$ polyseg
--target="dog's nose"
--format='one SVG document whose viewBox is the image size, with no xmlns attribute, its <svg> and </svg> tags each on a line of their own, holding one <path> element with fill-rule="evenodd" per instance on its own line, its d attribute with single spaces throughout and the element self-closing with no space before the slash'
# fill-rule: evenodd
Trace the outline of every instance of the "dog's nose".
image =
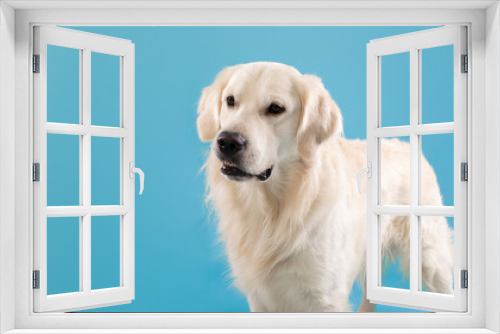
<svg viewBox="0 0 500 334">
<path fill-rule="evenodd" d="M 217 138 L 217 143 L 220 150 L 226 157 L 231 158 L 240 152 L 244 148 L 246 144 L 246 140 L 241 134 L 234 132 L 222 131 Z"/>
</svg>

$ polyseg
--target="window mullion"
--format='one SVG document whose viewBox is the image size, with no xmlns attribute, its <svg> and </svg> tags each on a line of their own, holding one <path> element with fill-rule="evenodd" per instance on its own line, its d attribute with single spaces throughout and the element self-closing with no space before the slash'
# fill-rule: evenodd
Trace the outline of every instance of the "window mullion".
<svg viewBox="0 0 500 334">
<path fill-rule="evenodd" d="M 91 289 L 91 217 L 90 213 L 91 201 L 91 134 L 88 132 L 80 138 L 82 138 L 82 158 L 80 162 L 81 166 L 82 174 L 81 180 L 82 184 L 82 192 L 83 196 L 82 201 L 83 206 L 89 208 L 89 212 L 82 217 L 81 244 L 81 267 L 80 276 L 83 282 L 83 291 L 89 293 Z M 83 50 L 82 83 L 82 126 L 91 127 L 91 50 L 87 48 Z"/>
<path fill-rule="evenodd" d="M 84 243 L 84 216 L 80 216 L 79 219 L 79 291 L 83 291 L 85 278 L 83 277 L 84 269 L 84 252 L 85 248 L 83 247 Z M 83 154 L 84 150 L 84 145 L 83 136 L 79 134 L 79 162 L 80 166 L 79 171 L 79 188 L 80 192 L 79 197 L 79 205 L 83 207 L 84 205 L 84 184 L 83 180 L 84 172 L 83 164 L 84 158 Z M 80 50 L 79 57 L 79 123 L 78 127 L 83 126 L 83 95 L 83 81 L 84 59 L 83 50 Z M 49 132 L 50 123 L 46 124 Z"/>
<path fill-rule="evenodd" d="M 420 149 L 419 140 L 419 136 L 415 133 L 415 129 L 419 122 L 419 53 L 418 49 L 412 48 L 410 51 L 410 126 L 411 130 L 410 135 L 410 220 L 410 290 L 412 294 L 418 292 L 419 261 L 419 244 L 420 244 L 418 236 L 419 232 L 419 220 L 412 208 L 417 208 L 418 202 L 420 182 L 419 161 Z"/>
<path fill-rule="evenodd" d="M 125 239 L 124 241 L 125 233 L 125 225 L 124 227 L 125 219 L 123 214 L 120 217 L 120 287 L 123 287 L 125 283 Z M 124 198 L 125 198 L 124 193 L 125 185 L 124 178 L 127 173 L 125 170 L 127 163 L 124 159 L 125 159 L 124 148 L 125 140 L 122 138 L 120 141 L 120 205 L 130 204 L 127 202 L 126 204 Z M 124 103 L 123 98 L 124 100 L 124 58 L 122 55 L 120 58 L 120 129 L 121 131 L 125 130 Z"/>
<path fill-rule="evenodd" d="M 415 104 L 416 114 L 413 119 L 418 123 L 414 127 L 416 131 L 415 133 L 417 142 L 417 163 L 416 167 L 418 184 L 416 190 L 417 199 L 416 200 L 416 206 L 411 208 L 418 210 L 421 205 L 422 191 L 421 187 L 422 183 L 421 181 L 422 151 L 422 135 L 426 133 L 425 131 L 418 131 L 423 128 L 425 129 L 425 125 L 422 124 L 422 50 L 416 50 L 416 77 L 417 91 L 415 92 L 416 96 L 416 106 Z M 417 245 L 418 249 L 417 248 L 418 254 L 414 261 L 417 266 L 417 273 L 415 278 L 417 286 L 414 293 L 418 293 L 422 288 L 422 235 L 421 216 L 417 216 L 416 221 L 417 231 L 415 232 L 416 240 L 411 240 Z M 437 130 L 440 128 L 442 130 L 446 129 L 453 132 L 454 124 L 451 123 L 437 125 Z M 432 125 L 426 127 L 432 129 Z"/>
</svg>

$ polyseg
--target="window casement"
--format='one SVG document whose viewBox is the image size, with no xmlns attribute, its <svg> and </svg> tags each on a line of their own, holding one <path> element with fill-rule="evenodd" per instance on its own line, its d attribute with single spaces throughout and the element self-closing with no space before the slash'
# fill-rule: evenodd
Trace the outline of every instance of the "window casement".
<svg viewBox="0 0 500 334">
<path fill-rule="evenodd" d="M 129 41 L 55 27 L 35 26 L 34 31 L 34 53 L 33 57 L 34 89 L 34 275 L 34 312 L 68 311 L 127 303 L 134 299 L 134 120 L 134 45 Z M 79 244 L 79 291 L 49 294 L 48 284 L 50 278 L 48 274 L 48 227 L 52 220 L 65 217 L 76 218 L 78 224 Z M 48 122 L 48 79 L 51 69 L 48 64 L 49 51 L 54 47 L 75 51 L 79 61 L 79 111 L 74 112 L 80 115 L 78 124 Z M 71 137 L 77 139 L 80 145 L 74 145 L 75 155 L 79 155 L 79 205 L 70 206 L 56 205 L 48 206 L 47 188 L 56 184 L 48 182 L 48 136 L 54 137 L 50 141 L 67 140 L 61 137 Z M 91 102 L 91 75 L 93 52 L 119 57 L 120 79 L 119 123 L 117 127 L 96 126 L 91 120 L 92 113 Z M 92 288 L 92 260 L 97 257 L 92 255 L 92 228 L 103 221 L 96 218 L 103 216 L 117 216 L 119 221 L 119 228 L 113 231 L 119 234 L 120 261 L 119 286 L 98 289 Z M 91 180 L 96 167 L 91 164 L 92 149 L 101 143 L 100 138 L 114 138 L 120 145 L 111 147 L 120 150 L 119 168 L 113 170 L 116 175 L 106 176 L 120 178 L 119 197 L 119 205 L 96 205 L 92 197 L 91 185 L 98 185 Z M 73 223 L 70 219 L 65 219 L 62 223 L 68 225 Z M 72 111 L 67 109 L 66 115 Z"/>
<path fill-rule="evenodd" d="M 462 281 L 463 271 L 467 271 L 467 244 L 466 240 L 467 224 L 467 183 L 462 174 L 462 167 L 467 164 L 467 112 L 467 73 L 462 62 L 467 53 L 466 45 L 466 27 L 454 26 L 433 29 L 371 41 L 367 48 L 367 154 L 370 177 L 367 183 L 367 295 L 369 300 L 375 303 L 383 303 L 405 307 L 412 307 L 430 310 L 465 311 L 467 294 Z M 453 269 L 454 285 L 452 294 L 446 294 L 424 291 L 425 271 L 422 264 L 435 259 L 425 259 L 422 244 L 422 230 L 437 222 L 434 217 L 454 217 L 454 262 Z M 424 53 L 443 47 L 452 47 L 449 61 L 453 67 L 453 122 L 435 123 L 423 122 L 422 114 L 433 112 L 422 107 Z M 453 175 L 454 197 L 454 206 L 431 206 L 424 201 L 423 162 L 422 143 L 431 135 L 451 134 L 453 138 L 453 169 L 449 171 Z M 388 215 L 409 217 L 410 268 L 409 273 L 410 286 L 408 290 L 385 287 L 382 283 L 382 238 L 385 220 Z M 409 114 L 409 125 L 384 127 L 383 118 L 385 104 L 382 101 L 384 57 L 409 52 L 409 108 L 400 112 Z M 403 156 L 409 165 L 410 173 L 409 186 L 409 203 L 404 199 L 393 202 L 383 202 L 382 193 L 382 175 L 389 179 L 383 181 L 391 183 L 390 177 L 383 169 L 384 157 L 381 153 L 385 138 L 409 137 L 410 153 Z M 401 220 L 400 224 L 404 224 L 408 220 Z"/>
<path fill-rule="evenodd" d="M 142 10 L 119 8 L 132 4 L 85 3 L 86 9 L 73 9 L 66 3 L 56 4 L 45 1 L 19 4 L 11 1 L 1 4 L 1 66 L 0 135 L 0 180 L 4 188 L 0 190 L 0 218 L 2 294 L 1 330 L 22 332 L 26 329 L 34 333 L 37 329 L 69 332 L 86 329 L 90 332 L 118 329 L 141 332 L 154 328 L 195 328 L 198 333 L 207 328 L 236 331 L 240 328 L 267 328 L 281 331 L 286 327 L 304 328 L 304 332 L 328 328 L 362 328 L 362 332 L 398 331 L 402 333 L 419 329 L 423 333 L 439 328 L 447 328 L 448 332 L 488 333 L 499 331 L 499 266 L 498 225 L 499 175 L 495 172 L 500 150 L 498 140 L 498 113 L 500 21 L 497 2 L 443 2 L 411 4 L 401 3 L 402 7 L 389 9 L 387 3 L 371 2 L 365 10 L 361 2 L 356 10 L 351 5 L 321 4 L 300 2 L 304 8 L 292 8 L 289 4 L 253 3 L 245 10 L 234 3 L 223 9 L 212 2 L 205 8 L 179 8 L 172 4 L 157 4 L 160 8 L 148 9 L 146 2 L 133 4 Z M 77 217 L 83 229 L 85 217 L 94 217 L 92 205 L 81 196 L 81 202 L 73 208 L 50 208 L 36 200 L 44 177 L 43 161 L 37 154 L 37 137 L 46 142 L 47 134 L 79 136 L 80 149 L 88 138 L 108 134 L 122 141 L 121 148 L 123 154 L 125 138 L 133 138 L 133 132 L 124 135 L 128 127 L 122 123 L 118 128 L 100 129 L 86 121 L 82 110 L 80 124 L 55 125 L 36 118 L 38 78 L 43 78 L 43 65 L 39 74 L 32 72 L 32 55 L 41 53 L 33 43 L 36 38 L 36 25 L 49 31 L 54 24 L 63 26 L 102 25 L 358 25 L 411 25 L 444 26 L 422 44 L 414 44 L 398 50 L 383 50 L 384 45 L 403 46 L 397 38 L 370 42 L 381 47 L 380 53 L 368 58 L 368 81 L 379 75 L 378 59 L 385 54 L 408 52 L 412 55 L 412 86 L 411 123 L 396 129 L 382 127 L 379 110 L 369 114 L 367 138 L 376 155 L 382 137 L 410 136 L 412 167 L 411 182 L 418 191 L 418 160 L 422 150 L 419 136 L 441 133 L 454 134 L 454 207 L 429 208 L 419 205 L 417 191 L 412 191 L 412 201 L 408 207 L 379 204 L 378 183 L 379 157 L 368 156 L 367 161 L 371 162 L 372 176 L 368 183 L 370 219 L 369 228 L 377 231 L 379 215 L 389 214 L 410 215 L 413 266 L 410 275 L 410 291 L 399 294 L 380 287 L 380 266 L 375 263 L 370 272 L 368 297 L 374 301 L 400 306 L 404 304 L 424 309 L 459 311 L 455 312 L 400 314 L 126 314 L 60 313 L 60 311 L 94 307 L 105 304 L 127 302 L 133 298 L 133 290 L 109 300 L 90 300 L 93 292 L 88 280 L 89 271 L 81 270 L 81 292 L 89 298 L 63 305 L 50 302 L 51 297 L 32 287 L 33 270 L 38 268 L 43 255 L 43 236 L 36 231 L 37 221 L 55 213 Z M 465 98 L 463 111 L 455 110 L 453 124 L 421 124 L 419 118 L 418 72 L 419 50 L 454 44 L 454 64 L 458 65 L 457 50 L 469 57 L 469 74 L 455 73 L 455 98 Z M 422 290 L 418 262 L 420 258 L 418 239 L 419 217 L 436 216 L 454 216 L 455 237 L 454 296 L 434 296 Z M 134 184 L 129 175 L 133 154 L 131 159 L 120 158 L 122 186 L 127 182 Z M 122 217 L 134 212 L 132 208 L 120 201 L 121 212 L 103 212 L 114 208 L 96 208 L 96 215 L 112 213 Z M 469 182 L 456 181 L 461 162 L 469 163 Z M 469 289 L 460 289 L 460 271 L 469 270 Z M 372 256 L 380 256 L 377 237 L 370 237 L 369 244 Z M 79 49 L 82 66 L 86 66 L 83 57 L 88 45 L 69 44 L 64 47 Z M 32 181 L 33 163 L 40 163 L 40 183 Z M 368 101 L 378 99 L 377 86 L 368 84 Z M 99 51 L 99 45 L 95 51 L 121 56 L 122 65 L 125 56 L 115 51 Z M 81 158 L 82 169 L 90 161 Z M 459 206 L 464 196 L 468 201 L 465 206 Z M 102 6 L 111 6 L 115 10 L 102 10 Z M 459 87 L 468 91 L 457 95 Z M 450 37 L 445 42 L 439 38 L 443 35 Z M 485 171 L 490 172 L 486 182 Z M 40 287 L 44 284 L 41 274 Z M 15 201 L 10 200 L 15 192 Z"/>
</svg>

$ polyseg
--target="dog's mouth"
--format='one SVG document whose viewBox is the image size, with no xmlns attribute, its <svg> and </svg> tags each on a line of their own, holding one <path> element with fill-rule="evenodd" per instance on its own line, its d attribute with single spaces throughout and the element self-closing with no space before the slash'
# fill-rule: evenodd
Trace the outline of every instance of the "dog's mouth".
<svg viewBox="0 0 500 334">
<path fill-rule="evenodd" d="M 273 167 L 272 166 L 261 173 L 256 175 L 248 173 L 244 171 L 239 168 L 233 163 L 227 161 L 223 163 L 221 169 L 221 173 L 227 176 L 230 180 L 241 181 L 245 179 L 249 179 L 255 177 L 262 182 L 267 180 L 271 175 Z"/>
</svg>

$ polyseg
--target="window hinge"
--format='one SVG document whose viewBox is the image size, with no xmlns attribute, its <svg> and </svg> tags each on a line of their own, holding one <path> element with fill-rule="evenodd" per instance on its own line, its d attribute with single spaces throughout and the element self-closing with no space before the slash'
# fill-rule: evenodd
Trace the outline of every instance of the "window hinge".
<svg viewBox="0 0 500 334">
<path fill-rule="evenodd" d="M 461 57 L 461 73 L 468 73 L 468 55 L 462 54 Z"/>
<path fill-rule="evenodd" d="M 468 271 L 466 270 L 461 270 L 461 288 L 463 289 L 467 289 L 468 287 Z"/>
<path fill-rule="evenodd" d="M 40 164 L 38 163 L 34 163 L 33 166 L 33 181 L 35 182 L 39 182 L 40 180 Z"/>
<path fill-rule="evenodd" d="M 40 55 L 36 54 L 34 54 L 33 57 L 33 73 L 40 73 Z"/>
<path fill-rule="evenodd" d="M 466 163 L 461 163 L 461 181 L 468 181 L 468 164 Z"/>
<path fill-rule="evenodd" d="M 40 271 L 38 270 L 34 270 L 33 273 L 33 286 L 32 284 L 33 289 L 39 289 L 40 287 Z"/>
</svg>

